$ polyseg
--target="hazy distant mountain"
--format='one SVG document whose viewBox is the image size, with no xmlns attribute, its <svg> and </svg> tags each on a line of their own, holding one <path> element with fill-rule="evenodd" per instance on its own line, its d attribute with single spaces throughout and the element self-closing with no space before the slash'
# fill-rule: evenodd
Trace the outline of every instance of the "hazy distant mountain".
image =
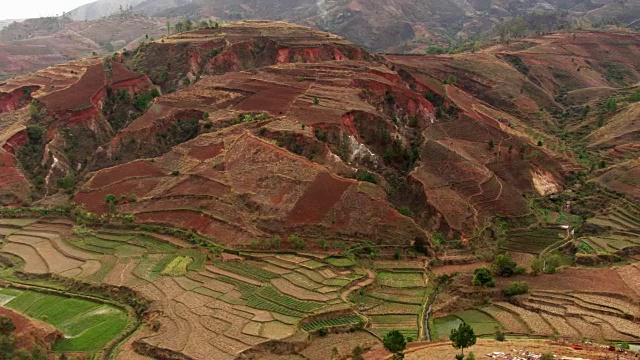
<svg viewBox="0 0 640 360">
<path fill-rule="evenodd" d="M 10 24 L 14 22 L 21 22 L 25 20 L 23 19 L 9 19 L 5 20 L 0 20 L 0 29 L 2 29 L 9 25 Z"/>
<path fill-rule="evenodd" d="M 68 16 L 75 20 L 91 20 L 96 19 L 113 14 L 121 9 L 126 9 L 131 6 L 135 6 L 143 2 L 145 0 L 100 0 L 81 6 L 69 12 Z"/>
</svg>

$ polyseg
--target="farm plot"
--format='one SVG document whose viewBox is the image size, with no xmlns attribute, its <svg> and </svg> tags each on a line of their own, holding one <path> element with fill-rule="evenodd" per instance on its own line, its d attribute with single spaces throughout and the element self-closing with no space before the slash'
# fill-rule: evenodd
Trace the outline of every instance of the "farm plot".
<svg viewBox="0 0 640 360">
<path fill-rule="evenodd" d="M 488 313 L 473 309 L 455 313 L 450 316 L 434 319 L 435 334 L 433 334 L 434 338 L 442 340 L 448 339 L 450 332 L 464 322 L 468 324 L 473 328 L 477 336 L 493 334 L 498 330 L 502 330 L 505 328 Z"/>
<path fill-rule="evenodd" d="M 65 338 L 55 343 L 53 351 L 78 352 L 95 352 L 100 350 L 110 341 L 119 335 L 127 325 L 129 321 L 127 313 L 123 310 L 112 306 L 78 298 L 70 298 L 58 295 L 40 293 L 35 291 L 27 290 L 1 289 L 0 294 L 13 297 L 3 305 L 31 317 L 49 323 L 65 334 Z"/>
<path fill-rule="evenodd" d="M 546 248 L 562 241 L 564 237 L 563 229 L 553 228 L 539 228 L 537 229 L 520 229 L 507 231 L 506 240 L 500 247 L 504 250 L 512 252 L 516 252 L 532 254 L 536 255 L 541 253 Z"/>
<path fill-rule="evenodd" d="M 418 315 L 425 300 L 426 288 L 422 272 L 396 272 L 384 271 L 377 274 L 374 285 L 355 292 L 351 293 L 349 300 L 357 305 L 363 314 L 369 317 L 373 331 L 383 336 L 394 327 L 406 335 L 416 339 L 419 332 Z M 395 321 L 400 321 L 393 325 Z"/>
<path fill-rule="evenodd" d="M 193 358 L 212 356 L 221 359 L 233 359 L 241 352 L 257 344 L 289 336 L 299 329 L 310 331 L 323 327 L 338 326 L 357 326 L 364 318 L 356 316 L 342 316 L 300 324 L 304 318 L 336 310 L 344 310 L 346 305 L 340 296 L 347 287 L 367 275 L 366 271 L 359 268 L 351 259 L 334 257 L 325 260 L 315 256 L 252 253 L 235 257 L 223 257 L 226 261 L 207 261 L 207 254 L 197 249 L 156 242 L 154 235 L 126 231 L 79 229 L 74 234 L 69 228 L 66 234 L 51 242 L 51 248 L 70 258 L 83 263 L 76 271 L 54 272 L 67 277 L 75 277 L 83 281 L 127 286 L 151 301 L 151 308 L 158 311 L 160 328 L 157 332 L 134 334 L 132 340 L 181 352 Z M 424 295 L 425 283 L 421 272 L 407 272 L 408 267 L 396 272 L 390 270 L 384 271 L 379 284 L 375 284 L 371 299 L 378 302 L 369 315 L 374 331 L 382 335 L 393 329 L 399 329 L 408 336 L 416 338 L 418 333 L 418 316 Z M 33 256 L 25 256 L 25 272 L 32 268 L 43 272 L 49 272 L 47 262 L 27 244 L 10 242 L 10 246 L 24 246 L 34 251 Z M 38 294 L 18 294 L 21 298 L 17 307 L 30 311 L 41 308 Z M 83 312 L 87 317 L 82 322 L 90 325 L 98 321 L 88 317 L 95 312 L 102 316 L 111 315 L 111 309 L 102 307 L 97 309 L 87 308 Z M 78 337 L 70 337 L 62 349 L 81 346 L 82 342 L 99 347 L 101 342 Z M 106 321 L 96 325 L 96 332 L 86 334 L 113 334 L 122 329 Z M 0 302 L 15 302 L 16 294 L 0 294 Z M 50 315 L 39 309 L 35 317 L 44 315 L 56 322 L 58 315 Z M 68 332 L 76 328 L 76 322 L 69 322 Z M 28 230 L 42 232 L 46 226 L 43 222 L 42 228 Z M 55 307 L 57 313 L 64 313 L 61 308 Z M 79 310 L 85 309 L 82 304 L 75 307 Z M 46 238 L 37 233 L 31 236 Z"/>
<path fill-rule="evenodd" d="M 424 278 L 422 273 L 406 272 L 379 272 L 376 280 L 379 285 L 384 286 L 402 288 L 421 287 L 425 286 Z"/>
<path fill-rule="evenodd" d="M 410 337 L 413 339 L 417 339 L 418 333 L 418 318 L 417 313 L 413 315 L 375 315 L 369 316 L 372 326 L 372 331 L 383 337 L 389 332 L 393 330 L 398 330 L 406 337 Z"/>
<path fill-rule="evenodd" d="M 161 272 L 162 275 L 173 276 L 182 276 L 186 275 L 188 266 L 194 260 L 190 257 L 178 256 L 173 259 Z"/>
<path fill-rule="evenodd" d="M 363 323 L 363 319 L 356 315 L 351 315 L 349 316 L 335 317 L 321 320 L 313 321 L 301 325 L 302 329 L 308 332 L 313 332 L 322 329 L 327 329 L 335 327 L 354 326 L 359 325 Z"/>
<path fill-rule="evenodd" d="M 535 334 L 547 336 L 554 333 L 567 338 L 590 338 L 598 340 L 636 341 L 640 339 L 640 325 L 634 320 L 637 310 L 637 305 L 606 294 L 589 293 L 585 294 L 577 294 L 548 291 L 536 291 L 520 301 L 517 305 L 509 303 L 497 303 L 496 306 L 520 317 Z"/>
</svg>

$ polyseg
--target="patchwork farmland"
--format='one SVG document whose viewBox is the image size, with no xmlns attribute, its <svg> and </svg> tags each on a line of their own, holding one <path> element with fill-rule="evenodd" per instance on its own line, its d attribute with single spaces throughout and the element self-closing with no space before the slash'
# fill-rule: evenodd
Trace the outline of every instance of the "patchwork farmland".
<svg viewBox="0 0 640 360">
<path fill-rule="evenodd" d="M 3 240 L 2 254 L 21 259 L 25 272 L 36 274 L 54 274 L 90 283 L 129 287 L 151 302 L 151 310 L 161 310 L 156 331 L 148 330 L 137 333 L 136 342 L 183 353 L 198 358 L 213 356 L 217 359 L 231 359 L 253 346 L 270 340 L 286 338 L 300 329 L 310 332 L 337 327 L 361 327 L 368 321 L 366 317 L 355 313 L 341 298 L 341 293 L 347 287 L 367 279 L 367 273 L 347 258 L 331 258 L 326 261 L 320 257 L 252 252 L 227 259 L 207 260 L 209 254 L 181 240 L 162 235 L 144 232 L 107 229 L 93 230 L 75 225 L 65 220 L 20 220 L 0 219 L 0 227 Z M 63 312 L 51 323 L 64 333 L 70 326 L 73 330 L 74 319 L 94 313 L 104 317 L 115 311 L 110 306 L 67 315 Z M 46 315 L 21 305 L 30 294 L 19 294 L 7 289 L 1 297 L 7 306 L 39 319 Z M 95 349 L 74 344 L 83 340 L 74 339 L 72 343 L 60 342 L 60 352 L 72 348 L 79 351 L 99 350 L 101 342 L 94 342 Z M 73 301 L 65 300 L 57 306 L 64 308 Z M 300 322 L 309 316 L 310 321 Z"/>
<path fill-rule="evenodd" d="M 384 260 L 371 262 L 368 270 L 347 257 L 253 251 L 219 254 L 213 248 L 198 248 L 179 238 L 147 231 L 82 227 L 68 220 L 40 219 L 0 219 L 1 254 L 27 273 L 43 276 L 51 274 L 91 284 L 103 284 L 129 288 L 150 302 L 149 309 L 155 315 L 150 323 L 141 327 L 127 342 L 128 346 L 143 347 L 183 353 L 194 358 L 213 356 L 217 359 L 233 359 L 257 345 L 306 333 L 363 328 L 379 339 L 395 328 L 413 341 L 424 337 L 423 324 L 428 282 L 424 261 L 406 260 Z M 443 314 L 436 313 L 429 330 L 432 339 L 446 340 L 450 331 L 463 321 L 471 325 L 479 336 L 493 336 L 497 330 L 520 336 L 559 336 L 572 339 L 586 338 L 601 341 L 637 341 L 640 330 L 637 298 L 630 293 L 591 290 L 569 291 L 546 289 L 544 283 L 516 301 L 496 301 L 489 305 Z M 119 335 L 133 322 L 126 311 L 112 305 L 89 300 L 27 290 L 5 288 L 0 291 L 0 300 L 6 307 L 51 324 L 68 337 L 55 344 L 54 351 L 71 351 L 97 353 L 112 341 L 119 341 Z M 635 264 L 617 268 L 615 274 L 632 289 L 636 289 L 640 270 Z M 10 281 L 21 280 L 9 274 Z M 560 233 L 556 228 L 548 237 Z M 117 353 L 128 354 L 123 347 Z"/>
</svg>

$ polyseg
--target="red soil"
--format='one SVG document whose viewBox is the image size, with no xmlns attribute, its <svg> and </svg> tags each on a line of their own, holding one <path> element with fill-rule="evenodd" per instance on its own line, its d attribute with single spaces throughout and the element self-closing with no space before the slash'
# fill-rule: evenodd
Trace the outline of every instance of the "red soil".
<svg viewBox="0 0 640 360">
<path fill-rule="evenodd" d="M 54 342 L 64 336 L 52 327 L 48 325 L 32 320 L 4 307 L 0 307 L 0 315 L 11 318 L 16 327 L 15 334 L 17 336 L 19 348 L 24 348 L 31 350 L 38 346 L 43 347 L 48 350 L 50 350 Z"/>
<path fill-rule="evenodd" d="M 356 182 L 336 178 L 328 173 L 322 172 L 317 175 L 315 180 L 307 188 L 305 192 L 288 215 L 287 221 L 293 223 L 313 223 L 322 221 L 327 212 L 332 209 L 335 204 L 340 201 L 341 197 L 348 188 Z"/>
<path fill-rule="evenodd" d="M 562 291 L 591 292 L 599 292 L 619 294 L 634 298 L 637 296 L 621 278 L 615 268 L 567 268 L 554 275 L 545 274 L 533 277 L 529 276 L 519 276 L 506 279 L 501 277 L 497 279 L 498 286 L 505 286 L 514 281 L 527 281 L 533 289 L 538 289 Z"/>
<path fill-rule="evenodd" d="M 190 176 L 166 192 L 167 195 L 208 195 L 219 198 L 229 194 L 230 188 L 226 185 L 197 176 Z"/>
<path fill-rule="evenodd" d="M 221 154 L 224 149 L 224 144 L 223 142 L 215 144 L 211 144 L 204 146 L 195 146 L 190 149 L 187 155 L 198 160 L 203 161 L 213 158 Z"/>
<path fill-rule="evenodd" d="M 79 192 L 74 197 L 74 202 L 83 203 L 88 211 L 100 213 L 107 212 L 108 208 L 104 199 L 107 194 L 115 194 L 117 197 L 134 195 L 138 198 L 144 197 L 157 187 L 161 183 L 161 178 L 153 177 L 149 177 L 147 178 L 130 178 L 114 184 L 111 184 L 97 190 L 89 192 Z"/>
<path fill-rule="evenodd" d="M 31 96 L 26 94 L 24 89 L 28 88 L 20 88 L 15 90 L 10 93 L 0 93 L 0 113 L 12 111 L 26 104 L 31 100 Z"/>
<path fill-rule="evenodd" d="M 280 115 L 284 113 L 296 99 L 305 89 L 296 88 L 289 86 L 277 84 L 251 79 L 243 87 L 256 92 L 238 104 L 236 108 L 241 111 L 265 111 L 275 115 Z"/>
<path fill-rule="evenodd" d="M 106 83 L 106 79 L 103 64 L 100 63 L 87 68 L 86 73 L 75 83 L 69 87 L 46 96 L 41 99 L 49 111 L 53 112 L 75 110 L 82 110 L 93 106 L 92 97 L 105 87 Z"/>
<path fill-rule="evenodd" d="M 199 232 L 204 232 L 207 227 L 214 221 L 211 218 L 204 214 L 196 211 L 188 210 L 168 210 L 166 211 L 162 211 L 136 214 L 136 222 L 143 223 L 153 223 L 179 227 L 183 228 L 192 229 Z"/>
<path fill-rule="evenodd" d="M 98 189 L 127 178 L 138 177 L 159 176 L 163 175 L 163 171 L 143 160 L 139 160 L 116 167 L 99 171 L 87 185 L 89 188 Z"/>
<path fill-rule="evenodd" d="M 21 131 L 14 135 L 3 145 L 3 149 L 8 152 L 12 154 L 15 154 L 16 149 L 20 148 L 28 143 L 28 140 L 26 131 Z"/>
</svg>

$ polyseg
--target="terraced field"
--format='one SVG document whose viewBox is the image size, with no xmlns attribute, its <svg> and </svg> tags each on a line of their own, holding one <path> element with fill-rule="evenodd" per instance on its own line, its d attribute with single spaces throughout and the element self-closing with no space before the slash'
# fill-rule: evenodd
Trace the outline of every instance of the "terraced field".
<svg viewBox="0 0 640 360">
<path fill-rule="evenodd" d="M 315 331 L 323 327 L 357 325 L 365 320 L 355 314 L 327 317 L 300 325 L 302 318 L 330 311 L 350 309 L 339 296 L 344 287 L 365 276 L 365 272 L 348 259 L 332 258 L 329 262 L 308 256 L 262 253 L 241 254 L 236 260 L 207 262 L 205 253 L 177 239 L 149 233 L 80 228 L 65 220 L 16 221 L 0 219 L 0 228 L 5 237 L 2 251 L 24 259 L 24 271 L 36 273 L 53 273 L 89 282 L 130 287 L 152 301 L 152 308 L 162 310 L 158 332 L 134 336 L 134 341 L 182 352 L 195 358 L 231 359 L 251 347 L 269 340 L 288 337 L 298 330 Z M 414 277 L 401 277 L 400 283 L 416 281 Z M 3 302 L 8 300 L 6 296 L 0 295 Z"/>
<path fill-rule="evenodd" d="M 588 222 L 597 225 L 611 229 L 610 234 L 586 237 L 581 240 L 587 244 L 596 252 L 602 252 L 615 253 L 628 248 L 640 246 L 640 209 L 635 207 L 623 208 L 620 207 L 615 209 L 608 214 L 589 219 Z"/>
<path fill-rule="evenodd" d="M 603 293 L 543 291 L 537 290 L 515 303 L 505 302 L 498 302 L 490 306 L 456 313 L 450 316 L 435 319 L 434 324 L 436 336 L 441 339 L 446 339 L 451 330 L 463 321 L 471 325 L 478 335 L 492 335 L 498 329 L 510 334 L 548 336 L 557 335 L 572 339 L 586 338 L 598 341 L 610 340 L 615 341 L 638 341 L 640 337 L 640 324 L 637 319 L 640 315 L 640 306 L 638 302 L 620 295 Z"/>
<path fill-rule="evenodd" d="M 382 337 L 392 330 L 398 330 L 408 337 L 416 340 L 419 335 L 419 317 L 426 294 L 426 285 L 423 273 L 406 266 L 394 266 L 384 263 L 383 268 L 377 275 L 375 283 L 359 292 L 352 294 L 349 300 L 357 304 L 362 313 L 370 318 L 372 331 Z"/>
<path fill-rule="evenodd" d="M 512 230 L 507 232 L 505 243 L 501 244 L 501 249 L 511 252 L 518 253 L 524 253 L 536 255 L 540 254 L 545 249 L 550 246 L 560 242 L 565 238 L 564 230 L 556 228 L 540 228 L 531 230 L 527 229 Z"/>
<path fill-rule="evenodd" d="M 56 343 L 53 350 L 63 352 L 98 352 L 109 342 L 117 337 L 125 328 L 130 320 L 126 311 L 116 307 L 80 298 L 70 298 L 59 295 L 47 294 L 35 291 L 10 288 L 0 288 L 0 305 L 12 309 L 33 318 L 49 323 L 64 334 L 65 338 Z"/>
</svg>

